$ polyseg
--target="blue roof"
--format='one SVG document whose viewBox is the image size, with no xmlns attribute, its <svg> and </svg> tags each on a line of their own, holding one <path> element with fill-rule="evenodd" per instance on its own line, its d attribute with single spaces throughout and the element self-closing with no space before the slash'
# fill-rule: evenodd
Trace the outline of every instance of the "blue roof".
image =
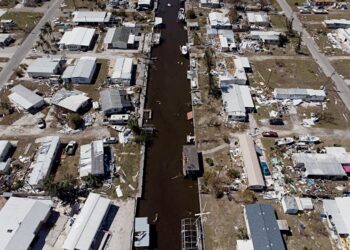
<svg viewBox="0 0 350 250">
<path fill-rule="evenodd" d="M 255 250 L 282 250 L 286 249 L 284 242 L 277 223 L 275 212 L 272 206 L 263 204 L 252 204 L 245 207 L 248 226 L 249 226 L 250 236 Z"/>
</svg>

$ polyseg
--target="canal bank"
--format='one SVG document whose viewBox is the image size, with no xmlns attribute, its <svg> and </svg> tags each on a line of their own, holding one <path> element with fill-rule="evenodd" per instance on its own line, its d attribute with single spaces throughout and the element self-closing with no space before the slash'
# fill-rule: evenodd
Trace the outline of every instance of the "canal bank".
<svg viewBox="0 0 350 250">
<path fill-rule="evenodd" d="M 182 147 L 186 142 L 186 135 L 193 134 L 192 124 L 186 120 L 186 113 L 191 110 L 190 85 L 186 77 L 188 61 L 181 56 L 179 48 L 187 42 L 187 34 L 182 25 L 177 23 L 177 12 L 180 7 L 178 0 L 170 0 L 159 4 L 156 16 L 162 17 L 165 26 L 162 30 L 162 42 L 160 46 L 152 49 L 152 58 L 157 58 L 150 67 L 148 88 L 147 105 L 153 112 L 152 124 L 157 130 L 157 135 L 151 146 L 147 148 L 145 163 L 143 198 L 139 200 L 137 212 L 137 216 L 147 216 L 152 227 L 151 238 L 151 248 L 166 249 L 181 249 L 181 219 L 194 216 L 199 210 L 197 181 L 184 179 L 182 175 Z"/>
</svg>

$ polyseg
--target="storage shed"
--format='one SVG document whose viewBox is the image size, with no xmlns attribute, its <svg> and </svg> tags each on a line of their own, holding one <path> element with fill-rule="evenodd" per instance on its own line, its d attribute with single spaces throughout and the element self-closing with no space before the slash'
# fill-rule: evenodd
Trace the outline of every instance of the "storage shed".
<svg viewBox="0 0 350 250">
<path fill-rule="evenodd" d="M 296 200 L 294 197 L 290 196 L 286 195 L 288 196 L 284 196 L 281 201 L 284 213 L 287 214 L 297 214 L 299 210 L 298 207 Z"/>
</svg>

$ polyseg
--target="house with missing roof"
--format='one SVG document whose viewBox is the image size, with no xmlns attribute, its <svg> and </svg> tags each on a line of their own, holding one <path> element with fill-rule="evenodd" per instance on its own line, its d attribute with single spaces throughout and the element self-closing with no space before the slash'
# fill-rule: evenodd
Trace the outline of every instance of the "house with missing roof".
<svg viewBox="0 0 350 250">
<path fill-rule="evenodd" d="M 244 217 L 248 234 L 249 240 L 237 240 L 236 250 L 263 250 L 267 249 L 272 250 L 285 250 L 286 248 L 280 230 L 277 220 L 275 212 L 271 205 L 259 204 L 251 204 L 245 206 L 244 211 Z"/>
<path fill-rule="evenodd" d="M 8 97 L 10 101 L 11 102 L 17 107 L 21 109 L 25 110 L 31 113 L 34 113 L 38 111 L 45 103 L 44 99 L 40 96 L 22 85 L 19 84 L 9 90 L 12 92 Z"/>
<path fill-rule="evenodd" d="M 86 51 L 92 49 L 94 45 L 95 41 L 96 30 L 92 28 L 78 27 L 76 27 L 71 30 L 65 32 L 58 44 L 59 44 L 60 49 L 66 49 L 72 51 L 79 51 L 77 50 Z"/>
<path fill-rule="evenodd" d="M 62 75 L 62 79 L 65 83 L 82 84 L 88 84 L 92 83 L 92 80 L 96 70 L 96 58 L 94 57 L 82 57 L 75 63 L 77 64 L 67 66 L 65 70 Z"/>
<path fill-rule="evenodd" d="M 29 175 L 28 183 L 31 187 L 36 188 L 41 188 L 43 183 L 41 182 L 50 175 L 53 165 L 55 164 L 57 155 L 61 144 L 59 136 L 46 136 L 42 141 L 36 154 L 36 159 L 32 164 L 30 168 L 32 169 Z"/>
<path fill-rule="evenodd" d="M 74 90 L 68 90 L 64 88 L 63 88 L 59 90 L 52 96 L 51 100 L 51 104 L 55 105 L 58 107 L 62 108 L 62 109 L 74 112 L 79 112 L 81 111 L 88 106 L 90 102 L 90 98 L 87 95 L 87 94 L 81 91 L 73 89 Z"/>
<path fill-rule="evenodd" d="M 109 89 L 105 89 L 100 92 L 100 99 L 101 109 L 106 116 L 110 116 L 114 114 L 119 114 L 126 113 L 132 109 L 132 105 L 127 94 L 125 90 L 118 89 L 114 88 L 107 88 Z"/>
<path fill-rule="evenodd" d="M 47 57 L 39 58 L 35 59 L 34 62 L 29 65 L 27 71 L 29 77 L 34 78 L 49 78 L 55 75 L 60 75 L 62 72 L 66 60 L 64 60 L 62 56 L 49 56 L 51 57 Z"/>
<path fill-rule="evenodd" d="M 99 245 L 98 246 L 99 241 L 97 239 L 98 234 L 102 228 L 104 222 L 107 216 L 112 203 L 111 200 L 103 197 L 99 194 L 94 193 L 90 193 L 83 207 L 74 221 L 73 225 L 71 226 L 67 237 L 63 245 L 62 249 L 67 250 L 74 250 L 78 249 L 83 250 L 94 249 L 98 249 Z"/>
<path fill-rule="evenodd" d="M 122 27 L 116 27 L 110 28 L 108 29 L 103 43 L 105 49 L 137 49 L 138 45 L 138 41 L 136 41 L 136 37 L 138 34 L 138 32 L 136 28 L 132 27 L 120 26 Z"/>
<path fill-rule="evenodd" d="M 52 204 L 52 200 L 42 199 L 35 199 L 14 197 L 10 197 L 0 211 L 0 249 L 31 249 L 33 243 L 38 235 L 39 231 L 50 215 Z"/>
</svg>

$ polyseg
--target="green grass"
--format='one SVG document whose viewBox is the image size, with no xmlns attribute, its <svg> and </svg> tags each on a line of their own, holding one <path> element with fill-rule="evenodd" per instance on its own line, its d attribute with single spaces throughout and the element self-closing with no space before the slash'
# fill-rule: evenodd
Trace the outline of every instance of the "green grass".
<svg viewBox="0 0 350 250">
<path fill-rule="evenodd" d="M 270 18 L 271 23 L 272 27 L 278 29 L 282 29 L 287 30 L 286 25 L 286 18 L 284 16 L 278 15 L 271 15 Z"/>
<path fill-rule="evenodd" d="M 0 18 L 5 19 L 11 19 L 15 21 L 17 25 L 16 28 L 25 32 L 30 32 L 36 25 L 39 21 L 41 19 L 42 15 L 41 13 L 25 12 L 19 12 L 21 13 L 15 12 L 7 12 Z"/>
<path fill-rule="evenodd" d="M 341 60 L 331 61 L 332 64 L 336 70 L 340 75 L 344 76 L 345 79 L 350 79 L 350 59 L 345 59 L 347 60 Z"/>
</svg>

